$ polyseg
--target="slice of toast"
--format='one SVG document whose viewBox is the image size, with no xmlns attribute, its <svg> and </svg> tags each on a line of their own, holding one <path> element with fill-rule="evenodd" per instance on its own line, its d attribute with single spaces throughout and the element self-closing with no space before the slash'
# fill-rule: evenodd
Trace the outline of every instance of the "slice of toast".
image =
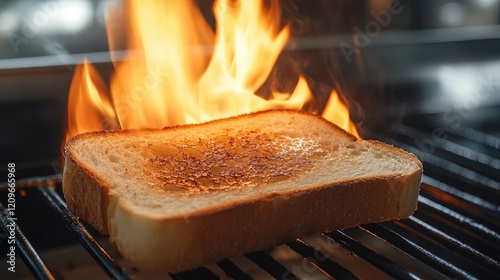
<svg viewBox="0 0 500 280">
<path fill-rule="evenodd" d="M 67 145 L 63 182 L 63 192 L 69 209 L 87 221 L 102 233 L 108 234 L 121 253 L 137 267 L 150 270 L 176 272 L 246 252 L 258 250 L 318 232 L 346 228 L 361 224 L 408 217 L 416 210 L 422 164 L 415 156 L 400 149 L 375 141 L 361 141 L 320 117 L 298 111 L 276 110 L 250 114 L 196 125 L 179 126 L 162 129 L 149 129 L 97 132 L 81 134 L 71 139 Z"/>
</svg>

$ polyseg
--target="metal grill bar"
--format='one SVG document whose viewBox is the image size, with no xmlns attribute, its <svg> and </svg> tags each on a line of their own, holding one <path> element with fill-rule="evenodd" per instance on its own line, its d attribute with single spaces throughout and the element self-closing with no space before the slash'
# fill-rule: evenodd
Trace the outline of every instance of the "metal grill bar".
<svg viewBox="0 0 500 280">
<path fill-rule="evenodd" d="M 394 222 L 399 225 L 402 224 L 425 235 L 430 238 L 442 244 L 451 250 L 458 252 L 466 256 L 472 260 L 487 266 L 494 271 L 500 271 L 500 265 L 497 260 L 494 259 L 489 256 L 484 254 L 475 248 L 434 227 L 427 223 L 413 216 L 408 219 L 403 220 Z"/>
<path fill-rule="evenodd" d="M 245 256 L 267 272 L 269 274 L 277 279 L 299 279 L 292 272 L 288 270 L 281 264 L 264 252 L 253 252 L 251 253 L 245 254 Z"/>
<path fill-rule="evenodd" d="M 434 202 L 438 205 L 448 208 L 458 213 L 462 213 L 462 216 L 470 218 L 475 220 L 489 227 L 498 232 L 499 226 L 498 222 L 500 217 L 498 212 L 490 211 L 478 205 L 468 203 L 467 201 L 463 200 L 433 187 L 429 186 L 424 183 L 421 188 L 420 197 L 427 198 Z"/>
<path fill-rule="evenodd" d="M 403 251 L 408 253 L 424 263 L 444 273 L 449 277 L 453 278 L 457 277 L 471 279 L 477 279 L 477 278 L 463 270 L 437 256 L 419 245 L 382 225 L 374 224 L 369 224 L 367 225 L 360 226 L 360 228 L 391 243 Z"/>
<path fill-rule="evenodd" d="M 478 183 L 491 191 L 496 191 L 492 193 L 497 193 L 500 189 L 500 182 L 487 177 L 475 171 L 468 169 L 448 160 L 438 157 L 430 153 L 422 151 L 415 147 L 384 137 L 384 141 L 386 142 L 402 148 L 417 155 L 418 157 L 426 163 L 450 172 L 456 176 L 464 178 L 472 182 Z"/>
<path fill-rule="evenodd" d="M 441 141 L 434 141 L 435 146 L 440 148 L 451 153 L 462 157 L 482 164 L 486 166 L 486 168 L 500 169 L 500 160 L 499 160 L 484 153 L 479 152 L 459 144 L 444 139 Z M 408 126 L 409 125 L 400 124 L 396 126 L 393 126 L 393 130 L 399 134 L 414 139 L 416 139 L 428 137 L 428 134 L 416 128 Z M 497 174 L 491 174 L 495 177 L 499 176 L 498 172 Z"/>
<path fill-rule="evenodd" d="M 252 279 L 249 275 L 245 273 L 237 266 L 232 262 L 227 259 L 224 259 L 224 260 L 217 262 L 217 265 L 229 276 L 234 279 L 246 280 L 250 280 Z"/>
<path fill-rule="evenodd" d="M 495 244 L 500 244 L 500 234 L 496 231 L 474 220 L 467 216 L 463 215 L 444 206 L 440 204 L 434 202 L 426 197 L 420 196 L 419 199 L 419 213 L 428 211 L 433 212 L 449 221 L 459 225 L 465 229 L 472 231 L 476 233 L 480 236 L 487 239 L 491 242 Z"/>
<path fill-rule="evenodd" d="M 200 267 L 200 268 L 175 274 L 170 274 L 170 275 L 174 280 L 178 280 L 199 279 L 205 279 L 210 280 L 212 279 L 215 280 L 220 278 L 212 272 L 208 269 L 204 267 Z"/>
<path fill-rule="evenodd" d="M 445 236 L 435 237 L 436 241 L 445 244 L 445 243 L 438 241 L 442 238 L 446 239 L 446 242 L 453 243 L 453 239 L 459 240 L 464 245 L 475 249 L 483 254 L 494 258 L 500 250 L 499 244 L 483 238 L 475 232 L 461 226 L 461 224 L 446 219 L 446 217 L 437 216 L 436 214 L 425 211 L 419 211 L 415 213 L 414 217 L 420 220 L 442 232 L 447 233 L 445 234 L 451 238 L 446 238 Z M 450 250 L 459 252 L 461 250 L 453 249 Z M 401 222 L 407 221 L 405 220 Z"/>
<path fill-rule="evenodd" d="M 301 255 L 315 266 L 337 279 L 359 279 L 354 274 L 342 266 L 335 262 L 331 260 L 319 251 L 315 249 L 311 246 L 300 240 L 295 241 L 287 243 L 286 245 L 293 250 Z"/>
<path fill-rule="evenodd" d="M 488 205 L 500 205 L 500 192 L 486 187 L 478 182 L 474 182 L 469 179 L 459 176 L 447 170 L 440 168 L 428 163 L 424 161 L 424 167 L 427 177 L 443 182 L 457 190 L 462 191 L 465 196 L 460 198 L 464 200 L 468 197 L 471 198 L 470 194 L 480 199 L 488 202 Z M 491 208 L 495 208 L 494 206 Z M 494 212 L 497 210 L 493 210 Z"/>
<path fill-rule="evenodd" d="M 494 271 L 476 263 L 467 256 L 465 256 L 459 252 L 449 248 L 444 244 L 440 243 L 438 239 L 434 239 L 432 235 L 427 235 L 425 231 L 420 231 L 417 229 L 406 225 L 397 221 L 392 223 L 383 223 L 382 225 L 393 232 L 402 236 L 408 240 L 412 240 L 421 247 L 441 259 L 475 277 L 480 278 L 495 279 L 500 276 Z"/>
<path fill-rule="evenodd" d="M 500 185 L 497 179 L 499 173 L 493 172 L 500 163 L 498 159 L 446 140 L 434 141 L 436 153 L 418 149 L 411 145 L 405 144 L 411 142 L 416 145 L 415 139 L 426 139 L 429 135 L 415 128 L 405 125 L 392 126 L 392 131 L 399 135 L 395 139 L 405 138 L 405 140 L 398 140 L 390 139 L 382 135 L 376 136 L 383 141 L 388 142 L 414 153 L 424 162 L 424 168 L 427 176 L 423 176 L 423 182 L 433 186 L 423 184 L 421 190 L 419 211 L 409 219 L 393 223 L 396 225 L 417 232 L 434 242 L 438 242 L 447 248 L 467 257 L 467 261 L 475 261 L 476 265 L 482 266 L 490 270 L 474 270 L 498 278 L 500 264 L 497 260 L 491 257 L 498 240 L 497 226 L 500 207 L 498 193 Z M 448 225 L 446 231 L 454 232 L 453 236 L 420 219 L 420 217 L 433 222 L 446 224 L 447 220 L 453 221 L 454 225 Z M 411 250 L 411 255 L 424 255 L 428 252 L 419 241 Z M 461 277 L 470 277 L 469 273 L 456 266 L 445 269 Z M 454 156 L 445 156 L 445 158 L 453 158 L 458 161 L 460 165 L 436 155 L 441 153 L 439 149 Z M 435 256 L 436 265 L 425 259 L 420 259 L 435 268 L 441 265 L 441 257 Z M 475 240 L 475 246 L 481 246 L 481 250 L 472 246 L 465 240 Z M 491 137 L 481 137 L 489 144 L 495 144 Z M 452 182 L 453 186 L 440 182 L 436 177 Z M 391 242 L 405 243 L 391 238 Z M 448 205 L 456 210 L 449 209 L 444 205 Z M 447 264 L 446 260 L 442 259 L 442 264 Z M 455 225 L 463 226 L 460 230 Z M 489 226 L 485 219 L 491 221 Z M 474 138 L 469 133 L 468 138 Z M 459 190 L 454 186 L 459 186 Z"/>
<path fill-rule="evenodd" d="M 373 137 L 382 141 L 389 143 L 413 153 L 419 157 L 423 162 L 427 164 L 426 171 L 428 176 L 429 167 L 433 166 L 451 173 L 455 176 L 466 179 L 471 183 L 475 184 L 479 183 L 478 187 L 485 188 L 485 191 L 489 191 L 497 194 L 500 189 L 500 182 L 487 176 L 482 175 L 476 171 L 469 169 L 449 160 L 437 156 L 433 153 L 419 149 L 400 140 L 396 140 L 379 133 L 373 133 Z M 418 138 L 415 135 L 414 138 L 402 134 L 397 130 L 391 130 L 402 138 L 406 138 L 406 141 L 411 142 Z M 486 165 L 480 164 L 483 166 L 487 167 Z"/>
<path fill-rule="evenodd" d="M 83 246 L 100 265 L 101 265 L 108 275 L 116 279 L 129 279 L 129 276 L 123 272 L 121 268 L 102 247 L 89 232 L 76 216 L 73 215 L 67 208 L 65 203 L 62 199 L 52 188 L 42 187 L 37 187 L 37 190 L 43 195 L 50 206 L 62 219 L 67 227 L 74 235 Z"/>
<path fill-rule="evenodd" d="M 431 192 L 438 189 L 453 196 L 468 202 L 466 209 L 471 212 L 471 207 L 477 208 L 480 207 L 485 208 L 493 214 L 498 214 L 500 210 L 500 206 L 489 202 L 474 195 L 462 191 L 450 186 L 435 179 L 424 175 L 422 178 L 422 183 L 429 185 L 427 186 L 424 185 L 421 189 L 421 191 L 426 191 Z M 431 185 L 433 187 L 427 187 Z"/>
<path fill-rule="evenodd" d="M 62 174 L 55 174 L 57 175 L 52 175 L 40 177 L 33 177 L 25 179 L 22 179 L 16 180 L 16 184 L 17 184 L 16 188 L 21 188 L 23 189 L 31 187 L 48 186 L 52 186 L 52 187 L 60 183 L 62 179 Z M 7 182 L 3 182 L 5 183 L 0 184 L 0 191 L 2 191 L 7 190 L 8 186 Z"/>
<path fill-rule="evenodd" d="M 455 136 L 472 141 L 473 142 L 480 143 L 485 145 L 496 149 L 500 149 L 500 138 L 494 136 L 466 126 L 459 126 L 452 129 L 447 129 L 446 132 L 447 134 Z M 431 131 L 436 128 L 431 126 L 424 122 L 419 122 L 418 125 L 410 124 L 413 126 L 417 126 L 421 128 L 426 131 Z M 445 125 L 441 126 L 445 128 Z"/>
<path fill-rule="evenodd" d="M 29 269 L 38 279 L 45 279 L 49 280 L 55 278 L 37 252 L 26 237 L 17 224 L 15 226 L 15 241 L 16 247 L 20 250 L 21 256 Z M 0 202 L 0 225 L 7 234 L 10 231 L 8 227 L 8 215 L 7 211 Z"/>
<path fill-rule="evenodd" d="M 338 243 L 350 252 L 355 254 L 381 270 L 391 276 L 397 279 L 419 279 L 418 277 L 391 261 L 385 257 L 369 249 L 346 234 L 341 231 L 336 231 L 332 232 L 323 234 Z"/>
<path fill-rule="evenodd" d="M 441 158 L 431 153 L 420 150 L 415 147 L 387 137 L 383 135 L 376 134 L 375 137 L 382 140 L 405 149 L 418 155 L 424 163 L 424 167 L 426 176 L 423 176 L 423 182 L 433 186 L 430 187 L 423 185 L 421 195 L 440 200 L 440 203 L 446 204 L 451 202 L 449 198 L 444 202 L 442 198 L 443 194 L 437 194 L 439 189 L 465 202 L 465 204 L 454 199 L 453 203 L 470 216 L 475 212 L 480 216 L 489 220 L 497 221 L 500 217 L 500 198 L 499 194 L 500 183 L 477 172 L 473 171 Z M 443 178 L 452 182 L 453 186 L 441 182 Z M 487 212 L 480 210 L 481 207 L 487 210 Z M 407 139 L 409 141 L 415 140 L 415 138 Z M 498 224 L 498 222 L 493 223 Z"/>
</svg>

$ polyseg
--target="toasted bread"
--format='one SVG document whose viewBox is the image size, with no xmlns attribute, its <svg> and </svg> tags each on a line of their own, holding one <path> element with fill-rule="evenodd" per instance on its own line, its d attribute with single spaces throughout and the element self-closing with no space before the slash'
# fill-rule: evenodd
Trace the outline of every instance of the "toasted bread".
<svg viewBox="0 0 500 280">
<path fill-rule="evenodd" d="M 69 209 L 87 221 L 103 234 L 107 234 L 123 255 L 139 268 L 150 270 L 174 272 L 188 269 L 234 255 L 262 249 L 314 233 L 351 227 L 359 224 L 399 219 L 410 216 L 416 208 L 422 169 L 421 163 L 415 156 L 400 149 L 375 141 L 361 141 L 317 115 L 287 110 L 274 110 L 244 115 L 201 124 L 170 127 L 163 129 L 149 129 L 93 132 L 77 135 L 67 143 L 63 181 L 63 192 Z"/>
</svg>

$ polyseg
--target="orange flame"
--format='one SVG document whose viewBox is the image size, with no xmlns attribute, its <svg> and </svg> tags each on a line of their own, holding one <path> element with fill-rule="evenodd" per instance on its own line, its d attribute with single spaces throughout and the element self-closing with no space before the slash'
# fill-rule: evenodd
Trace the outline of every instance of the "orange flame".
<svg viewBox="0 0 500 280">
<path fill-rule="evenodd" d="M 111 102 L 107 96 L 105 84 L 93 66 L 86 61 L 83 64 L 78 66 L 75 71 L 68 98 L 68 127 L 65 142 L 75 135 L 84 132 L 106 129 L 118 128 L 113 125 L 115 115 L 114 110 Z"/>
<path fill-rule="evenodd" d="M 361 139 L 354 124 L 349 117 L 349 111 L 348 107 L 344 104 L 335 90 L 333 90 L 330 95 L 330 97 L 324 109 L 322 116 L 326 119 L 347 131 L 359 139 Z"/>
<path fill-rule="evenodd" d="M 203 122 L 215 119 L 274 108 L 301 109 L 313 96 L 305 78 L 300 76 L 292 93 L 273 92 L 270 101 L 254 95 L 269 76 L 281 52 L 289 38 L 290 26 L 280 27 L 281 13 L 278 0 L 267 1 L 261 0 L 250 1 L 216 0 L 213 9 L 216 21 L 216 30 L 215 34 L 207 23 L 193 0 L 167 1 L 141 0 L 125 2 L 124 7 L 128 22 L 128 48 L 134 50 L 121 62 L 115 62 L 116 70 L 111 80 L 109 95 L 102 80 L 92 66 L 86 62 L 76 70 L 69 93 L 68 108 L 68 128 L 66 140 L 75 135 L 87 131 L 118 128 L 158 128 L 172 125 Z M 334 91 L 323 116 L 359 137 L 353 124 L 350 120 L 347 108 Z M 107 24 L 110 49 L 115 50 L 117 43 L 115 31 L 118 23 L 109 20 Z"/>
</svg>

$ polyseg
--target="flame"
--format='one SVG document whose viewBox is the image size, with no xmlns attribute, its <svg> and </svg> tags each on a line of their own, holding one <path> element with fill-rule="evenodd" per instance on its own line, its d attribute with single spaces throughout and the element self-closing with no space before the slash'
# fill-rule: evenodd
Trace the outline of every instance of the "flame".
<svg viewBox="0 0 500 280">
<path fill-rule="evenodd" d="M 330 93 L 330 97 L 324 109 L 322 116 L 326 119 L 340 127 L 355 136 L 360 140 L 361 138 L 354 124 L 349 117 L 349 110 L 347 106 L 341 100 L 338 93 L 334 90 Z"/>
<path fill-rule="evenodd" d="M 255 94 L 268 78 L 290 35 L 290 26 L 280 27 L 281 11 L 278 0 L 267 1 L 261 0 L 244 1 L 218 0 L 214 3 L 213 10 L 216 22 L 215 33 L 210 27 L 193 0 L 173 1 L 142 0 L 138 1 L 125 1 L 123 10 L 127 20 L 127 47 L 132 50 L 123 61 L 115 62 L 115 71 L 108 91 L 95 69 L 87 62 L 77 68 L 70 89 L 68 103 L 68 129 L 66 139 L 83 132 L 104 129 L 159 128 L 172 125 L 203 122 L 215 119 L 274 108 L 301 109 L 314 98 L 305 77 L 289 77 L 298 81 L 293 92 L 272 92 L 271 99 L 265 99 Z M 324 117 L 357 135 L 354 125 L 349 119 L 349 112 L 336 93 L 332 92 Z M 107 27 L 110 50 L 117 50 L 119 36 L 115 31 L 120 23 L 108 18 Z"/>
<path fill-rule="evenodd" d="M 116 128 L 112 123 L 115 117 L 114 109 L 110 100 L 107 96 L 105 84 L 98 74 L 94 67 L 86 61 L 81 65 L 77 66 L 70 89 L 68 99 L 68 127 L 65 142 L 75 135 L 84 132 Z"/>
</svg>

